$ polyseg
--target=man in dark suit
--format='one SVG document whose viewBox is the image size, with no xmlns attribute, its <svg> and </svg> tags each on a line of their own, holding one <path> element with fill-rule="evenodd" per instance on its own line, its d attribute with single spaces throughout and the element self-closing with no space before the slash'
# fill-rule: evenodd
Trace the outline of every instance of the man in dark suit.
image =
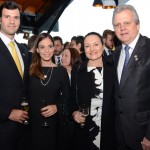
<svg viewBox="0 0 150 150">
<path fill-rule="evenodd" d="M 130 5 L 122 5 L 115 8 L 113 15 L 113 24 L 115 32 L 118 38 L 122 42 L 122 46 L 119 47 L 114 54 L 114 58 L 116 67 L 116 90 L 115 94 L 116 104 L 116 113 L 117 111 L 116 120 L 116 128 L 118 140 L 118 146 L 119 150 L 150 150 L 150 39 L 139 34 L 140 23 L 138 15 L 134 7 Z"/>
<path fill-rule="evenodd" d="M 27 69 L 28 64 L 27 55 L 27 51 L 25 47 L 21 44 L 17 43 L 14 39 L 14 36 L 18 29 L 20 24 L 20 11 L 18 6 L 15 2 L 11 1 L 8 1 L 3 3 L 0 7 L 0 21 L 1 25 L 0 36 L 0 88 L 0 149 L 3 150 L 20 150 L 25 149 L 26 140 L 25 137 L 26 126 L 22 124 L 24 120 L 28 119 L 28 113 L 25 111 L 21 110 L 21 100 L 23 97 L 25 93 L 27 77 L 28 72 Z M 10 42 L 13 42 L 13 49 L 10 45 Z"/>
<path fill-rule="evenodd" d="M 103 55 L 106 56 L 112 55 L 113 51 L 112 48 L 113 50 L 114 44 L 113 40 L 114 38 L 114 31 L 107 29 L 105 30 L 104 30 L 103 34 L 102 38 L 103 37 L 104 48 Z"/>
<path fill-rule="evenodd" d="M 54 49 L 55 47 L 53 58 L 52 56 L 52 60 L 56 65 L 60 66 L 62 64 L 61 60 L 62 56 L 62 52 L 64 47 L 62 38 L 58 36 L 55 36 L 53 37 L 54 41 Z"/>
</svg>

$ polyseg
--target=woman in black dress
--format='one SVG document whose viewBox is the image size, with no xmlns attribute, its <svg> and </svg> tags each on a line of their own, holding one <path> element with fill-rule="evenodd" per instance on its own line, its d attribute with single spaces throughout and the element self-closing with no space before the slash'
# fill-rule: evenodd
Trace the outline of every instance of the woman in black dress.
<svg viewBox="0 0 150 150">
<path fill-rule="evenodd" d="M 71 80 L 71 105 L 71 109 L 72 115 L 76 123 L 75 130 L 74 139 L 72 149 L 73 150 L 116 150 L 115 131 L 115 125 L 114 127 L 115 120 L 114 116 L 115 112 L 113 96 L 114 76 L 114 72 L 113 63 L 111 62 L 111 58 L 107 57 L 107 60 L 102 58 L 103 48 L 103 43 L 101 35 L 95 32 L 91 32 L 86 35 L 84 39 L 84 47 L 86 56 L 88 60 L 84 62 L 76 68 L 72 69 Z M 89 115 L 85 118 L 79 110 L 79 106 L 83 104 L 87 105 L 89 108 Z M 80 125 L 84 123 L 84 127 Z"/>
<path fill-rule="evenodd" d="M 52 62 L 52 58 L 54 50 L 54 43 L 52 38 L 49 34 L 45 33 L 41 33 L 37 38 L 35 47 L 36 51 L 33 55 L 33 56 L 29 72 L 30 72 L 29 92 L 30 104 L 30 108 L 29 115 L 30 113 L 31 133 L 31 150 L 44 150 L 48 149 L 53 150 L 59 149 L 61 148 L 57 146 L 60 145 L 59 141 L 59 131 L 60 127 L 59 112 L 58 106 L 62 99 L 66 102 L 69 98 L 69 78 L 66 69 L 62 67 L 59 67 Z"/>
</svg>

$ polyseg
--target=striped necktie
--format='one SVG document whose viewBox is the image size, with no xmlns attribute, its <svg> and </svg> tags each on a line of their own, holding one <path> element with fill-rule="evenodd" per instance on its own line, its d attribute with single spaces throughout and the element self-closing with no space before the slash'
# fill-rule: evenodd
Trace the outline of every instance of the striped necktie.
<svg viewBox="0 0 150 150">
<path fill-rule="evenodd" d="M 60 58 L 61 57 L 57 57 L 57 65 L 60 66 L 61 65 Z"/>
<path fill-rule="evenodd" d="M 23 78 L 23 74 L 20 61 L 18 55 L 16 51 L 15 45 L 13 41 L 11 41 L 8 45 L 10 46 L 11 50 L 11 54 L 14 60 L 18 70 L 22 78 Z"/>
</svg>

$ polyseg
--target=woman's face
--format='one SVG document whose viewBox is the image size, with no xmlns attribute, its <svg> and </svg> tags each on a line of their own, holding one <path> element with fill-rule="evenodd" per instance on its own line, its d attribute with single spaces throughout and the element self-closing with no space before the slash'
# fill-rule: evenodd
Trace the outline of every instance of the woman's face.
<svg viewBox="0 0 150 150">
<path fill-rule="evenodd" d="M 66 67 L 69 66 L 70 66 L 71 60 L 71 54 L 69 50 L 70 49 L 65 49 L 62 53 L 62 66 Z"/>
<path fill-rule="evenodd" d="M 97 35 L 90 35 L 86 37 L 84 41 L 84 45 L 85 53 L 88 59 L 93 61 L 98 59 L 101 58 L 103 51 L 103 47 L 102 43 L 100 39 Z"/>
<path fill-rule="evenodd" d="M 48 38 L 48 37 L 44 39 L 39 42 L 37 50 L 37 54 L 38 52 L 41 58 L 41 61 L 42 63 L 49 62 L 51 59 L 53 55 L 54 51 L 54 46 L 52 41 Z"/>
</svg>

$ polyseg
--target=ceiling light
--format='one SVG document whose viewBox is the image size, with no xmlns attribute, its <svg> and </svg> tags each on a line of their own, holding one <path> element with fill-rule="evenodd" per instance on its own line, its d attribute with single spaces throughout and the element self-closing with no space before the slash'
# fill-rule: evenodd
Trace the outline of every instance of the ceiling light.
<svg viewBox="0 0 150 150">
<path fill-rule="evenodd" d="M 103 9 L 111 9 L 116 7 L 116 4 L 114 0 L 103 0 L 103 7 L 102 5 Z"/>
<path fill-rule="evenodd" d="M 103 6 L 103 4 L 101 0 L 94 0 L 93 5 L 95 7 L 99 7 Z"/>
</svg>

